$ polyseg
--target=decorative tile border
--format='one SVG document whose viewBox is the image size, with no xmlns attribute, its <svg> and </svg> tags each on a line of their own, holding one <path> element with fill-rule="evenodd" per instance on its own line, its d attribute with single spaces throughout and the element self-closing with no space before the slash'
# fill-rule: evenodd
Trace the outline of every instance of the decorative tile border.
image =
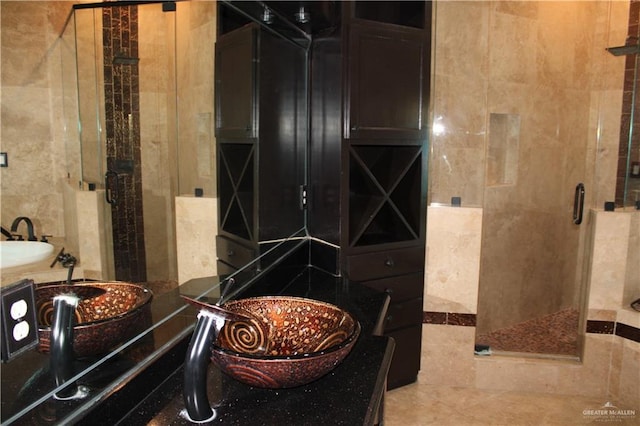
<svg viewBox="0 0 640 426">
<path fill-rule="evenodd" d="M 588 320 L 586 329 L 587 333 L 602 334 L 614 334 L 617 336 L 636 342 L 640 342 L 640 329 L 620 322 L 596 320 Z"/>
<path fill-rule="evenodd" d="M 616 323 L 614 321 L 592 320 L 587 320 L 586 333 L 601 334 L 614 334 L 615 327 Z"/>
<path fill-rule="evenodd" d="M 640 329 L 623 323 L 617 323 L 613 321 L 587 320 L 586 333 L 601 334 L 614 334 L 617 336 L 640 343 Z M 476 327 L 476 314 L 443 312 L 423 311 L 422 324 L 447 325 L 465 326 Z"/>
<path fill-rule="evenodd" d="M 617 323 L 615 329 L 615 335 L 620 336 L 620 337 L 640 343 L 640 329 L 623 323 Z"/>
<path fill-rule="evenodd" d="M 460 313 L 434 312 L 430 311 L 423 311 L 423 323 L 426 324 L 449 325 L 466 326 L 476 327 L 476 314 Z"/>
</svg>

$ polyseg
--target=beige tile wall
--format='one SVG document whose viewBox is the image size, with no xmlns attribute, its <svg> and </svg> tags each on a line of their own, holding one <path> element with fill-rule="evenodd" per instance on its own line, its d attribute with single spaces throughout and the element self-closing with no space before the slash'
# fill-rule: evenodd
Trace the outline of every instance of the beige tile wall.
<svg viewBox="0 0 640 426">
<path fill-rule="evenodd" d="M 427 213 L 428 221 L 427 238 L 424 310 L 438 312 L 477 313 L 479 270 L 479 261 L 482 221 L 482 208 L 464 208 L 441 206 L 430 206 Z"/>
<path fill-rule="evenodd" d="M 429 384 L 503 390 L 525 390 L 536 392 L 602 397 L 604 402 L 613 397 L 620 406 L 639 409 L 640 385 L 637 379 L 640 375 L 640 343 L 612 335 L 587 334 L 585 338 L 584 354 L 581 361 L 566 359 L 548 359 L 500 356 L 482 357 L 474 355 L 475 327 L 424 324 L 421 368 L 418 381 Z M 448 312 L 453 308 L 460 308 L 467 312 L 475 312 L 475 308 L 467 305 L 477 296 L 477 272 L 457 275 L 457 271 L 474 270 L 479 261 L 480 249 L 467 249 L 467 244 L 478 239 L 482 230 L 481 209 L 469 208 L 430 207 L 429 211 L 424 303 L 426 310 Z M 631 231 L 630 224 L 640 217 L 640 212 L 613 212 L 593 211 L 594 223 L 592 229 L 594 245 L 593 256 L 590 260 L 592 274 L 589 289 L 589 319 L 617 321 L 640 328 L 640 314 L 628 308 L 623 302 L 625 271 L 629 268 L 636 270 L 627 257 Z"/>
<path fill-rule="evenodd" d="M 193 278 L 212 276 L 217 274 L 217 256 L 215 235 L 218 226 L 217 219 L 217 199 L 213 198 L 186 196 L 181 196 L 175 198 L 176 218 L 176 227 L 178 262 L 178 280 L 180 285 Z"/>
</svg>

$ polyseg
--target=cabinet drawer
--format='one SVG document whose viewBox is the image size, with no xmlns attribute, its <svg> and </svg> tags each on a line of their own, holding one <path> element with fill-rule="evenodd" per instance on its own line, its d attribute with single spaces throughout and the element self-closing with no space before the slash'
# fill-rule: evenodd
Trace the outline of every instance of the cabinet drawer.
<svg viewBox="0 0 640 426">
<path fill-rule="evenodd" d="M 238 269 L 253 260 L 255 256 L 255 249 L 241 245 L 234 241 L 218 235 L 216 238 L 217 256 L 220 260 Z"/>
<path fill-rule="evenodd" d="M 349 256 L 347 259 L 347 274 L 348 278 L 354 281 L 366 281 L 398 275 L 402 275 L 423 270 L 424 266 L 424 247 L 413 247 L 411 248 L 392 250 Z"/>
<path fill-rule="evenodd" d="M 405 275 L 369 281 L 362 282 L 362 284 L 382 292 L 389 294 L 392 303 L 400 302 L 411 299 L 421 298 L 423 297 L 424 281 L 424 274 L 422 270 L 421 271 Z"/>
<path fill-rule="evenodd" d="M 400 303 L 392 303 L 389 307 L 385 318 L 384 327 L 385 332 L 394 330 L 405 327 L 420 325 L 422 324 L 422 315 L 423 303 L 422 298 L 419 298 Z"/>
</svg>

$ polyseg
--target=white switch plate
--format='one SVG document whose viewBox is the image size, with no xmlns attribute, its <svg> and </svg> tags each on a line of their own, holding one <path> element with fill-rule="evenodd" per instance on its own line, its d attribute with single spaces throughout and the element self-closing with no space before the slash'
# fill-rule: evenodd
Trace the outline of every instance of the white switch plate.
<svg viewBox="0 0 640 426">
<path fill-rule="evenodd" d="M 8 167 L 8 154 L 5 152 L 0 152 L 0 167 Z"/>
</svg>

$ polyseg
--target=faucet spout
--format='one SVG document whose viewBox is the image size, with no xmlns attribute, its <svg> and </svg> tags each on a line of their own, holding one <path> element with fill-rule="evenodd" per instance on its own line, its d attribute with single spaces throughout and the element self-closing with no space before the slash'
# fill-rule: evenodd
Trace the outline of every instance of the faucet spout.
<svg viewBox="0 0 640 426">
<path fill-rule="evenodd" d="M 27 217 L 22 216 L 17 218 L 13 221 L 13 222 L 11 226 L 11 232 L 15 233 L 17 230 L 20 223 L 20 222 L 24 221 L 26 223 L 27 227 L 28 237 L 28 241 L 37 241 L 37 239 L 34 232 L 34 227 L 32 221 Z"/>
</svg>

